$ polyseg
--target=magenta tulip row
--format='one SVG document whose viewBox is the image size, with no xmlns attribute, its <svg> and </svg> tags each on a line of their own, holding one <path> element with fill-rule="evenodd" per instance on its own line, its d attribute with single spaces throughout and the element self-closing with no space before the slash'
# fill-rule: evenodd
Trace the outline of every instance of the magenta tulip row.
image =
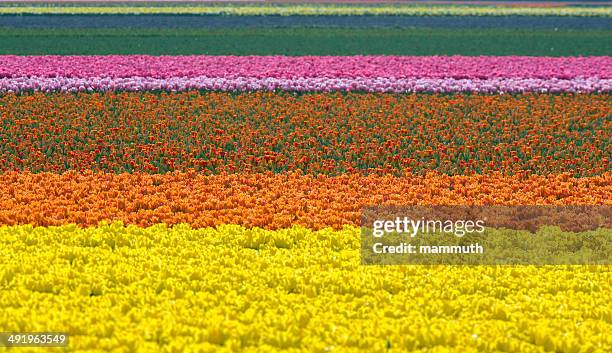
<svg viewBox="0 0 612 353">
<path fill-rule="evenodd" d="M 115 56 L 0 56 L 0 78 L 39 77 L 55 77 L 88 78 L 98 77 L 121 78 L 145 77 L 150 78 L 198 78 L 203 77 L 233 79 L 245 78 L 268 79 L 296 79 L 300 78 L 369 79 L 383 78 L 390 79 L 422 78 L 433 79 L 473 79 L 483 80 L 500 78 L 527 79 L 559 79 L 592 78 L 607 79 L 612 78 L 612 57 L 521 57 L 517 56 L 493 57 L 436 56 L 422 57 L 398 56 L 312 56 L 298 57 L 276 56 L 145 56 L 137 55 Z"/>
<path fill-rule="evenodd" d="M 48 92 L 133 91 L 153 91 L 157 90 L 172 91 L 203 90 L 236 91 L 277 90 L 306 92 L 349 91 L 382 92 L 450 92 L 500 93 L 541 92 L 612 92 L 612 79 L 585 78 L 563 79 L 511 78 L 465 79 L 408 78 L 404 79 L 384 78 L 298 78 L 294 79 L 274 78 L 252 78 L 246 77 L 232 78 L 186 77 L 164 79 L 147 77 L 111 78 L 106 77 L 80 78 L 65 77 L 57 78 L 33 77 L 22 77 L 18 78 L 0 78 L 0 93 L 37 91 Z"/>
</svg>

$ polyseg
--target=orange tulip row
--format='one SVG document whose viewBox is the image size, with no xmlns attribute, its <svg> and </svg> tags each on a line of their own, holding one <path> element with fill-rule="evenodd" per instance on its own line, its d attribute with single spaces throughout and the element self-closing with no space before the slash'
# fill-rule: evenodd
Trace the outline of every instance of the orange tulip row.
<svg viewBox="0 0 612 353">
<path fill-rule="evenodd" d="M 195 227 L 217 226 L 223 224 L 238 224 L 249 227 L 255 226 L 271 229 L 282 228 L 297 224 L 316 229 L 359 224 L 361 207 L 365 205 L 407 205 L 411 204 L 432 205 L 440 204 L 455 205 L 483 204 L 528 205 L 612 204 L 612 171 L 596 177 L 574 178 L 566 174 L 543 176 L 506 176 L 499 174 L 484 176 L 451 176 L 436 174 L 421 176 L 362 175 L 314 176 L 297 173 L 233 174 L 205 175 L 193 172 L 154 175 L 145 173 L 123 174 L 88 172 L 84 173 L 70 172 L 62 174 L 7 172 L 0 176 L 0 225 L 30 224 L 43 226 L 75 223 L 84 226 L 95 225 L 104 220 L 147 226 L 162 222 L 169 224 L 187 223 Z"/>
</svg>

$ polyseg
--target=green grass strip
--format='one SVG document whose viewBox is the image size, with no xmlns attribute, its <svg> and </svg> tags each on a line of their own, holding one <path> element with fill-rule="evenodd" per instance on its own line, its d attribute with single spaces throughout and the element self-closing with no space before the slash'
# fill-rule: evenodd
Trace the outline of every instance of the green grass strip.
<svg viewBox="0 0 612 353">
<path fill-rule="evenodd" d="M 0 6 L 0 14 L 190 14 L 213 15 L 279 15 L 283 16 L 302 15 L 400 15 L 423 16 L 477 16 L 481 15 L 494 16 L 527 15 L 532 16 L 597 16 L 612 17 L 612 7 L 605 6 L 599 7 L 510 7 L 488 6 L 422 6 L 390 4 L 366 5 L 310 4 L 275 5 L 271 4 L 227 4 L 214 6 L 113 6 Z"/>
<path fill-rule="evenodd" d="M 0 54 L 34 55 L 57 54 L 61 55 L 126 54 L 177 55 L 199 54 L 220 55 L 417 55 L 523 55 L 546 56 L 612 55 L 611 31 L 601 30 L 537 30 L 494 29 L 485 31 L 478 29 L 400 29 L 310 28 L 220 29 L 216 30 L 196 29 L 0 29 Z"/>
</svg>

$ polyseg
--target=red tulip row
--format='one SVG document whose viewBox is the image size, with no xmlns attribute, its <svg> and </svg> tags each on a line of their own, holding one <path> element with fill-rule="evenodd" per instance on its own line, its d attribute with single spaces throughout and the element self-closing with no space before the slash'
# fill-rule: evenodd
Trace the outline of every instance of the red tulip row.
<svg viewBox="0 0 612 353">
<path fill-rule="evenodd" d="M 420 174 L 432 171 L 456 175 L 501 172 L 505 174 L 537 173 L 542 174 L 569 172 L 576 176 L 599 175 L 610 170 L 612 130 L 609 99 L 606 95 L 564 95 L 530 94 L 514 96 L 456 95 L 326 94 L 250 93 L 240 94 L 188 92 L 168 94 L 138 93 L 5 95 L 0 98 L 2 125 L 0 129 L 0 171 L 20 170 L 60 172 L 70 170 L 98 170 L 112 172 L 138 172 L 159 173 L 191 169 L 206 173 L 235 172 L 279 172 L 300 170 L 309 173 Z"/>
</svg>

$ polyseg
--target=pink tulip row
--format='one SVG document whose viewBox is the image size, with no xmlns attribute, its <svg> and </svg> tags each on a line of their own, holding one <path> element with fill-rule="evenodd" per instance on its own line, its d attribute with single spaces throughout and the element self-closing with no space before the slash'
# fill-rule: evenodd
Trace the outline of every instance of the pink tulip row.
<svg viewBox="0 0 612 353">
<path fill-rule="evenodd" d="M 119 78 L 99 77 L 85 78 L 63 77 L 58 78 L 36 77 L 0 78 L 0 93 L 32 91 L 53 92 L 128 91 L 161 90 L 170 91 L 203 90 L 236 91 L 271 90 L 300 91 L 300 92 L 313 91 L 325 92 L 330 91 L 401 92 L 461 92 L 494 93 L 547 92 L 612 92 L 612 79 L 586 78 L 563 79 L 519 78 L 459 79 L 449 78 L 444 79 L 436 78 L 298 78 L 294 79 L 241 77 L 235 78 L 202 77 L 175 77 L 166 79 L 149 77 L 137 77 Z"/>
<path fill-rule="evenodd" d="M 419 78 L 426 79 L 487 79 L 502 78 L 539 79 L 612 78 L 612 57 L 525 57 L 517 56 L 495 57 L 435 56 L 421 57 L 399 56 L 310 56 L 298 57 L 276 56 L 147 56 L 137 55 L 115 56 L 26 56 L 0 55 L 0 78 L 45 77 L 91 78 L 96 77 L 123 78 L 143 77 L 160 79 L 182 77 L 193 78 L 206 77 L 231 79 L 246 78 L 269 79 L 325 78 L 346 79 L 350 78 L 369 79 L 381 78 L 394 79 Z"/>
</svg>

